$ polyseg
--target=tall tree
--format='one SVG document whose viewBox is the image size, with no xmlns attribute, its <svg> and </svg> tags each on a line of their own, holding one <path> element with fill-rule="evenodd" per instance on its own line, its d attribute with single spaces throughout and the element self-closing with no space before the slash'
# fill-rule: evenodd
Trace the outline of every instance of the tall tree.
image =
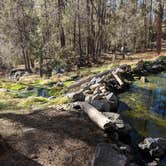
<svg viewBox="0 0 166 166">
<path fill-rule="evenodd" d="M 162 5 L 161 0 L 157 0 L 157 21 L 156 22 L 157 26 L 156 24 L 157 30 L 157 51 L 158 55 L 159 55 L 161 51 L 161 47 L 162 35 L 162 23 L 163 13 L 163 9 Z"/>
</svg>

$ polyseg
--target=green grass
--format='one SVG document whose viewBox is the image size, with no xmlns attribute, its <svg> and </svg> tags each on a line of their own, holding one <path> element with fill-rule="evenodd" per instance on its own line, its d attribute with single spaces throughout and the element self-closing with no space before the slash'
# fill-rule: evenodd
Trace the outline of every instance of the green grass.
<svg viewBox="0 0 166 166">
<path fill-rule="evenodd" d="M 48 102 L 48 99 L 47 99 L 43 97 L 36 97 L 30 96 L 32 97 L 28 97 L 28 98 L 21 101 L 18 105 L 19 106 L 23 108 L 28 108 L 34 106 L 39 106 L 40 105 Z"/>
<path fill-rule="evenodd" d="M 56 105 L 65 104 L 70 102 L 70 99 L 66 96 L 60 96 L 54 99 L 49 101 L 48 104 L 49 105 Z"/>
</svg>

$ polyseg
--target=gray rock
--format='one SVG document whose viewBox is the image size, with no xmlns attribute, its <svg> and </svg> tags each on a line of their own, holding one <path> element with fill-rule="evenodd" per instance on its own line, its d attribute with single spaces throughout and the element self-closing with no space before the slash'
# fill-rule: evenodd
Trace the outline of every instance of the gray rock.
<svg viewBox="0 0 166 166">
<path fill-rule="evenodd" d="M 84 95 L 82 90 L 79 91 L 70 93 L 67 94 L 67 98 L 68 96 L 72 101 L 76 102 L 74 101 L 84 101 L 85 99 L 85 95 Z"/>
<path fill-rule="evenodd" d="M 97 93 L 98 94 L 93 95 L 92 97 L 92 101 L 97 100 L 99 100 L 103 98 L 103 96 Z"/>
<path fill-rule="evenodd" d="M 102 78 L 101 77 L 97 77 L 99 78 L 96 78 L 95 83 L 101 83 L 102 82 Z"/>
<path fill-rule="evenodd" d="M 101 84 L 97 83 L 98 84 L 94 84 L 90 86 L 91 91 L 92 90 L 95 90 L 96 88 L 101 86 Z"/>
<path fill-rule="evenodd" d="M 77 74 L 71 76 L 71 80 L 79 80 L 80 78 L 81 77 Z"/>
<path fill-rule="evenodd" d="M 148 150 L 151 156 L 154 157 L 159 157 L 159 158 L 163 156 L 165 153 L 164 151 L 159 145 L 154 138 L 148 137 L 150 138 L 146 138 L 145 137 L 144 142 L 139 143 L 138 146 L 143 150 Z"/>
<path fill-rule="evenodd" d="M 64 85 L 64 83 L 59 81 L 59 82 L 56 83 L 56 86 L 61 87 L 65 86 Z"/>
<path fill-rule="evenodd" d="M 86 90 L 85 89 L 84 94 L 92 94 L 92 91 L 90 90 Z"/>
<path fill-rule="evenodd" d="M 164 150 L 166 150 L 166 139 L 162 138 L 155 138 L 156 143 Z"/>
<path fill-rule="evenodd" d="M 98 145 L 97 146 L 95 156 L 93 161 L 92 162 L 92 166 L 125 166 L 127 163 L 127 157 L 119 152 L 119 148 L 114 144 L 111 144 L 103 143 Z"/>
<path fill-rule="evenodd" d="M 159 163 L 156 161 L 155 161 L 148 163 L 147 166 L 158 166 Z"/>
<path fill-rule="evenodd" d="M 119 103 L 119 101 L 117 97 L 112 93 L 108 94 L 106 97 L 105 95 L 106 100 L 110 103 L 111 107 L 111 110 L 109 111 L 113 111 L 117 110 Z"/>
<path fill-rule="evenodd" d="M 111 121 L 113 123 L 120 129 L 120 128 L 124 128 L 125 126 L 125 124 L 123 120 L 121 119 L 120 114 L 111 112 L 104 112 L 103 114 L 108 117 Z"/>
<path fill-rule="evenodd" d="M 89 103 L 91 103 L 92 99 L 92 95 L 88 95 L 85 97 L 85 101 Z"/>
<path fill-rule="evenodd" d="M 104 99 L 99 99 L 101 100 L 92 100 L 91 104 L 97 109 L 102 112 L 109 112 L 111 108 L 111 107 L 109 103 L 109 102 Z"/>
<path fill-rule="evenodd" d="M 96 77 L 93 77 L 90 82 L 91 85 L 95 84 L 96 80 Z"/>
</svg>

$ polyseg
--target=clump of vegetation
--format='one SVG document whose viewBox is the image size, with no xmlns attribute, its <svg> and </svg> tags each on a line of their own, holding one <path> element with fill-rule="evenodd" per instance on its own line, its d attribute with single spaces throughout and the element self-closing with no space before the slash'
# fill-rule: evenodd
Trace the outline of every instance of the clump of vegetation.
<svg viewBox="0 0 166 166">
<path fill-rule="evenodd" d="M 33 106 L 38 106 L 48 102 L 48 99 L 47 99 L 43 97 L 36 97 L 30 96 L 32 97 L 28 97 L 27 99 L 21 100 L 23 101 L 19 103 L 18 106 L 20 106 L 24 108 L 25 106 L 25 108 L 29 108 Z"/>
<path fill-rule="evenodd" d="M 48 104 L 49 105 L 56 105 L 65 104 L 70 102 L 70 99 L 66 96 L 60 96 L 56 98 L 49 101 Z"/>
<path fill-rule="evenodd" d="M 27 86 L 20 83 L 9 83 L 5 82 L 4 84 L 4 81 L 1 85 L 1 87 L 6 89 L 13 90 L 17 90 L 15 91 L 21 90 L 26 88 Z"/>
</svg>

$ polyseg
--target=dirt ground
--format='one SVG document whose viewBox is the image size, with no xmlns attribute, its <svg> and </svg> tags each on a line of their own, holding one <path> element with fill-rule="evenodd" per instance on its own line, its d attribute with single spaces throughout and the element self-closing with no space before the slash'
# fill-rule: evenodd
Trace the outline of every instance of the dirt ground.
<svg viewBox="0 0 166 166">
<path fill-rule="evenodd" d="M 46 111 L 36 111 L 32 113 L 25 115 L 21 114 L 7 113 L 0 114 L 0 135 L 4 135 L 6 133 L 5 139 L 8 144 L 5 149 L 0 155 L 0 166 L 86 166 L 90 165 L 94 154 L 96 145 L 105 141 L 103 136 L 103 132 L 96 127 L 86 116 L 84 113 L 75 111 L 66 111 L 48 110 Z M 9 131 L 5 130 L 9 129 Z"/>
</svg>

